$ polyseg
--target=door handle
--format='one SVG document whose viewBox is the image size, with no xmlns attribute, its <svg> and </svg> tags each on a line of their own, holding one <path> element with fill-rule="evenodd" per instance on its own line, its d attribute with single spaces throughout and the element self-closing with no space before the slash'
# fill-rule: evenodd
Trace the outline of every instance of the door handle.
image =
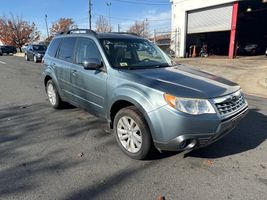
<svg viewBox="0 0 267 200">
<path fill-rule="evenodd" d="M 72 75 L 75 77 L 79 76 L 78 75 L 78 71 L 76 70 L 72 70 Z"/>
<path fill-rule="evenodd" d="M 54 69 L 56 66 L 56 64 L 55 63 L 51 63 L 51 67 Z"/>
</svg>

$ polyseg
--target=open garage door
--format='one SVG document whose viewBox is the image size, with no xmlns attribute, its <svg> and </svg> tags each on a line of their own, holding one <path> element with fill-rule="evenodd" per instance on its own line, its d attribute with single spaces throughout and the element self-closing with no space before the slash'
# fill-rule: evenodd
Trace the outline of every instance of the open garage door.
<svg viewBox="0 0 267 200">
<path fill-rule="evenodd" d="M 226 5 L 218 7 L 212 8 L 207 9 L 199 11 L 192 11 L 188 12 L 188 26 L 187 33 L 189 34 L 198 33 L 211 32 L 222 31 L 226 31 L 231 30 L 232 14 L 233 6 L 232 4 L 230 5 Z"/>
<path fill-rule="evenodd" d="M 199 10 L 192 11 L 188 11 L 187 37 L 186 42 L 186 55 L 190 57 L 201 56 L 207 56 L 214 55 L 227 56 L 229 53 L 229 47 L 232 24 L 233 4 L 225 4 L 219 6 L 207 8 Z"/>
</svg>

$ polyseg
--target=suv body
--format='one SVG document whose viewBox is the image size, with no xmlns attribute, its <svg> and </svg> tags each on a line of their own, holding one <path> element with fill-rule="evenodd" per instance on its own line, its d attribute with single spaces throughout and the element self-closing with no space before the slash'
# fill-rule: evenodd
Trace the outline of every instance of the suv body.
<svg viewBox="0 0 267 200">
<path fill-rule="evenodd" d="M 0 48 L 0 56 L 4 54 L 16 54 L 17 52 L 16 47 L 12 46 L 5 45 L 1 45 Z"/>
<path fill-rule="evenodd" d="M 26 61 L 33 60 L 35 62 L 40 62 L 42 59 L 46 51 L 47 47 L 45 45 L 39 44 L 29 44 L 25 50 L 25 54 L 24 56 Z"/>
<path fill-rule="evenodd" d="M 91 113 L 108 120 L 115 133 L 118 144 L 126 154 L 133 158 L 140 159 L 146 157 L 153 145 L 159 150 L 168 150 L 173 151 L 190 150 L 206 146 L 217 140 L 231 131 L 248 111 L 248 105 L 239 86 L 232 82 L 213 75 L 177 64 L 173 64 L 170 60 L 157 46 L 145 39 L 131 34 L 105 33 L 100 34 L 87 30 L 82 34 L 75 31 L 56 36 L 51 43 L 44 57 L 43 72 L 44 82 L 50 103 L 56 108 L 64 101 L 85 109 Z"/>
</svg>

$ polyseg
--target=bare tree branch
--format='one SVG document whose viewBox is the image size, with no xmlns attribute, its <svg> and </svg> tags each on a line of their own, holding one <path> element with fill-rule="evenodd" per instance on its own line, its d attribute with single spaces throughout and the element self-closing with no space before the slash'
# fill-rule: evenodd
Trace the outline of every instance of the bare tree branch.
<svg viewBox="0 0 267 200">
<path fill-rule="evenodd" d="M 112 31 L 112 27 L 110 27 L 110 26 L 107 19 L 103 16 L 99 16 L 96 21 L 96 32 L 108 32 Z"/>
<path fill-rule="evenodd" d="M 145 21 L 135 21 L 135 23 L 129 28 L 128 32 L 133 33 L 135 33 L 146 38 L 148 38 L 149 37 L 148 28 L 149 25 L 147 20 L 143 20 Z"/>
</svg>

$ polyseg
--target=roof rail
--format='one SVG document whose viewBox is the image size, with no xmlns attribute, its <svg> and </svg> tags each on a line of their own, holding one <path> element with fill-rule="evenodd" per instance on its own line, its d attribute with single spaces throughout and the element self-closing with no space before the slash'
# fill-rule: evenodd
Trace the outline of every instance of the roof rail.
<svg viewBox="0 0 267 200">
<path fill-rule="evenodd" d="M 59 32 L 58 35 L 69 34 L 76 34 L 74 33 L 79 34 L 91 34 L 96 35 L 98 34 L 94 31 L 89 29 L 70 29 L 70 30 Z"/>
<path fill-rule="evenodd" d="M 136 36 L 141 37 L 140 35 L 132 32 L 112 32 L 110 33 L 117 34 L 127 34 Z"/>
</svg>

